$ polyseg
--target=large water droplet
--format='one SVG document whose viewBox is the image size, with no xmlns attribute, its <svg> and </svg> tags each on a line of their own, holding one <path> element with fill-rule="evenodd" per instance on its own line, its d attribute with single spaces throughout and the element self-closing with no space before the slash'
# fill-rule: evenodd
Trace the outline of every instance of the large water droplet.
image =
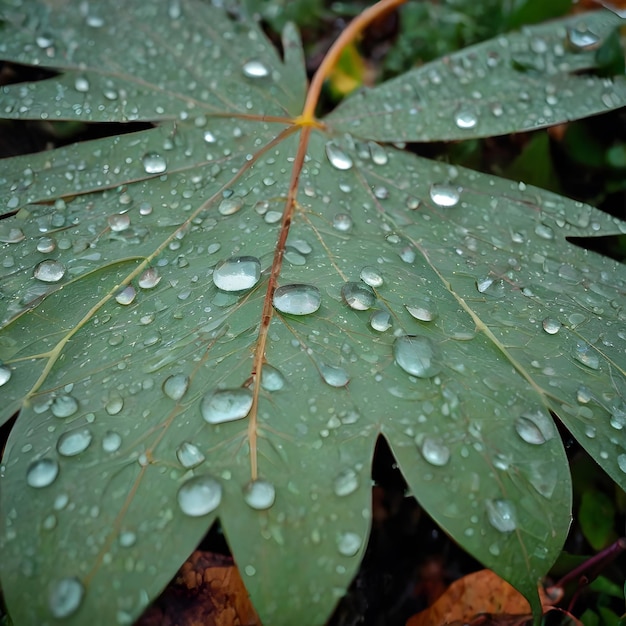
<svg viewBox="0 0 626 626">
<path fill-rule="evenodd" d="M 57 450 L 60 455 L 68 457 L 77 455 L 85 451 L 90 445 L 93 438 L 91 433 L 88 429 L 84 428 L 79 430 L 64 432 L 59 438 L 57 442 Z"/>
<path fill-rule="evenodd" d="M 320 308 L 321 302 L 321 294 L 318 288 L 312 285 L 304 284 L 291 284 L 278 287 L 273 294 L 273 305 L 279 311 L 286 314 L 299 315 L 305 315 L 314 313 Z"/>
<path fill-rule="evenodd" d="M 441 207 L 453 207 L 460 201 L 460 190 L 458 187 L 445 183 L 435 183 L 431 185 L 429 193 L 431 198 L 434 203 Z"/>
<path fill-rule="evenodd" d="M 594 370 L 598 370 L 600 365 L 599 362 L 599 358 L 597 353 L 589 344 L 578 342 L 573 352 L 573 355 L 575 359 L 587 367 Z"/>
<path fill-rule="evenodd" d="M 411 316 L 415 319 L 425 322 L 433 321 L 438 316 L 436 303 L 431 298 L 424 296 L 425 297 L 413 298 L 409 304 L 405 304 L 405 307 Z"/>
<path fill-rule="evenodd" d="M 128 229 L 131 223 L 130 216 L 126 213 L 120 214 L 116 214 L 110 215 L 107 219 L 108 224 L 112 232 L 121 232 Z"/>
<path fill-rule="evenodd" d="M 388 161 L 388 156 L 386 151 L 384 147 L 374 142 L 368 142 L 368 145 L 371 158 L 374 163 L 378 165 L 385 165 Z"/>
<path fill-rule="evenodd" d="M 10 379 L 12 375 L 11 369 L 8 367 L 4 365 L 0 365 L 0 387 L 6 384 Z"/>
<path fill-rule="evenodd" d="M 441 371 L 435 347 L 431 340 L 425 337 L 410 335 L 404 335 L 397 338 L 394 342 L 393 351 L 396 362 L 404 371 L 411 375 L 421 378 L 431 378 Z"/>
<path fill-rule="evenodd" d="M 475 128 L 478 122 L 478 118 L 475 112 L 470 109 L 465 107 L 461 107 L 455 112 L 454 117 L 454 121 L 457 127 L 461 129 L 467 130 Z"/>
<path fill-rule="evenodd" d="M 551 335 L 558 333 L 561 328 L 561 322 L 553 318 L 548 318 L 543 319 L 542 324 L 543 330 L 547 333 Z"/>
<path fill-rule="evenodd" d="M 356 491 L 359 485 L 359 481 L 357 473 L 351 467 L 343 470 L 338 474 L 333 483 L 333 490 L 336 495 L 342 497 L 346 496 Z"/>
<path fill-rule="evenodd" d="M 33 275 L 37 280 L 48 283 L 54 283 L 60 281 L 65 274 L 66 270 L 65 266 L 60 262 L 55 260 L 47 259 L 37 264 L 33 272 Z"/>
<path fill-rule="evenodd" d="M 583 27 L 568 28 L 567 36 L 570 47 L 574 50 L 583 50 L 595 47 L 600 42 L 600 37 L 587 28 Z"/>
<path fill-rule="evenodd" d="M 136 290 L 132 285 L 128 285 L 120 290 L 115 297 L 116 302 L 122 305 L 126 306 L 131 304 L 134 300 L 136 296 Z"/>
<path fill-rule="evenodd" d="M 320 361 L 319 366 L 319 371 L 324 381 L 331 386 L 336 387 L 343 387 L 347 385 L 350 379 L 349 375 L 343 367 L 329 365 Z"/>
<path fill-rule="evenodd" d="M 180 373 L 169 376 L 163 383 L 162 389 L 166 396 L 175 401 L 180 400 L 185 394 L 189 385 L 189 377 Z"/>
<path fill-rule="evenodd" d="M 244 203 L 244 199 L 239 196 L 231 196 L 223 199 L 220 203 L 218 207 L 218 212 L 222 215 L 227 216 L 232 215 L 236 213 L 243 207 Z"/>
<path fill-rule="evenodd" d="M 392 325 L 392 321 L 390 313 L 386 311 L 382 310 L 377 310 L 371 313 L 370 320 L 370 326 L 375 330 L 379 332 L 383 332 L 389 329 Z"/>
<path fill-rule="evenodd" d="M 376 298 L 375 294 L 370 286 L 357 282 L 347 282 L 342 286 L 341 295 L 350 308 L 361 311 L 368 310 L 375 304 Z"/>
<path fill-rule="evenodd" d="M 332 141 L 326 142 L 326 154 L 332 166 L 339 170 L 348 170 L 353 166 L 353 162 L 350 156 Z"/>
<path fill-rule="evenodd" d="M 201 464 L 205 460 L 205 456 L 196 445 L 189 442 L 183 442 L 178 447 L 176 451 L 177 459 L 184 468 L 189 469 L 193 468 Z"/>
<path fill-rule="evenodd" d="M 528 411 L 517 417 L 514 423 L 515 429 L 518 434 L 525 442 L 535 445 L 540 445 L 553 438 L 555 434 L 555 426 L 550 416 L 545 411 L 539 410 L 534 411 Z"/>
<path fill-rule="evenodd" d="M 85 589 L 81 581 L 74 577 L 68 577 L 57 580 L 53 583 L 50 589 L 48 600 L 48 606 L 52 615 L 58 619 L 67 618 L 76 612 L 80 606 L 84 597 Z"/>
<path fill-rule="evenodd" d="M 502 499 L 486 500 L 485 504 L 489 523 L 497 530 L 501 532 L 510 532 L 516 529 L 517 526 L 515 508 L 512 502 Z"/>
<path fill-rule="evenodd" d="M 122 443 L 122 438 L 118 432 L 112 431 L 108 431 L 105 435 L 102 440 L 102 448 L 105 452 L 112 453 L 117 451 L 120 447 Z"/>
<path fill-rule="evenodd" d="M 267 391 L 273 392 L 281 390 L 285 384 L 285 379 L 282 373 L 277 369 L 270 365 L 265 364 L 261 372 L 261 387 Z"/>
<path fill-rule="evenodd" d="M 158 285 L 161 279 L 158 272 L 157 268 L 148 268 L 141 274 L 138 280 L 138 285 L 143 289 L 151 289 Z"/>
<path fill-rule="evenodd" d="M 275 488 L 269 481 L 258 479 L 249 483 L 244 489 L 244 501 L 252 508 L 258 510 L 264 510 L 270 508 L 274 503 L 276 494 L 275 492 Z"/>
<path fill-rule="evenodd" d="M 332 225 L 334 229 L 340 232 L 346 233 L 351 231 L 353 226 L 353 221 L 350 215 L 346 213 L 339 213 L 334 216 Z"/>
<path fill-rule="evenodd" d="M 216 424 L 245 418 L 250 410 L 253 400 L 253 396 L 250 390 L 246 388 L 236 388 L 234 389 L 221 389 L 205 395 L 202 400 L 201 405 L 201 414 L 205 421 L 212 424 Z"/>
<path fill-rule="evenodd" d="M 361 269 L 360 276 L 361 280 L 369 286 L 374 288 L 378 288 L 382 286 L 384 281 L 382 275 L 376 267 L 367 266 Z"/>
<path fill-rule="evenodd" d="M 436 466 L 444 466 L 449 462 L 450 456 L 450 451 L 447 446 L 437 439 L 429 437 L 425 437 L 421 446 L 421 452 L 425 460 L 429 463 Z"/>
<path fill-rule="evenodd" d="M 188 516 L 195 517 L 203 516 L 213 511 L 219 506 L 222 496 L 222 488 L 219 482 L 209 475 L 202 475 L 189 478 L 180 488 L 177 495 L 177 501 L 182 512 Z"/>
<path fill-rule="evenodd" d="M 45 487 L 53 483 L 59 472 L 59 465 L 55 460 L 47 458 L 42 458 L 30 464 L 26 474 L 27 483 L 32 487 L 39 488 Z"/>
<path fill-rule="evenodd" d="M 261 61 L 257 60 L 250 60 L 243 65 L 242 70 L 244 75 L 249 78 L 263 78 L 268 76 L 270 72 L 266 65 L 264 65 Z"/>
<path fill-rule="evenodd" d="M 147 174 L 159 174 L 165 172 L 167 168 L 167 164 L 165 159 L 159 154 L 154 152 L 151 152 L 144 155 L 142 159 L 143 166 Z"/>
<path fill-rule="evenodd" d="M 351 532 L 343 532 L 337 536 L 337 547 L 340 553 L 344 556 L 353 556 L 357 554 L 361 546 L 362 542 L 361 538 L 357 533 Z"/>
<path fill-rule="evenodd" d="M 242 256 L 229 258 L 216 267 L 213 273 L 213 283 L 220 289 L 224 291 L 241 291 L 253 288 L 259 282 L 261 273 L 261 265 L 258 258 L 250 256 Z"/>
</svg>

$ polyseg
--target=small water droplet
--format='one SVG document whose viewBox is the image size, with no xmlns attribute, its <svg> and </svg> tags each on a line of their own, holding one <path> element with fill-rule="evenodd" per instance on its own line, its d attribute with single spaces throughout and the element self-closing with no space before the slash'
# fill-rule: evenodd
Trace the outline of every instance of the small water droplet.
<svg viewBox="0 0 626 626">
<path fill-rule="evenodd" d="M 342 532 L 337 537 L 337 547 L 341 555 L 349 557 L 357 554 L 361 546 L 362 542 L 361 538 L 357 533 L 351 532 Z"/>
<path fill-rule="evenodd" d="M 441 371 L 435 347 L 431 340 L 427 338 L 413 335 L 404 335 L 397 338 L 394 342 L 393 347 L 393 351 L 396 362 L 404 371 L 411 375 L 421 378 L 431 378 Z"/>
<path fill-rule="evenodd" d="M 435 183 L 431 185 L 429 193 L 432 201 L 440 207 L 453 207 L 460 201 L 460 190 L 458 187 L 445 183 Z"/>
<path fill-rule="evenodd" d="M 425 460 L 429 463 L 436 466 L 444 466 L 449 462 L 450 456 L 450 451 L 448 447 L 439 440 L 431 437 L 425 437 L 421 446 L 421 452 Z"/>
<path fill-rule="evenodd" d="M 212 278 L 214 283 L 219 289 L 230 292 L 247 290 L 252 288 L 259 282 L 261 273 L 261 265 L 258 258 L 250 256 L 243 256 L 241 257 L 233 257 L 224 261 L 215 268 Z"/>
<path fill-rule="evenodd" d="M 318 288 L 312 285 L 306 284 L 291 284 L 278 287 L 273 294 L 273 305 L 279 311 L 286 314 L 299 315 L 306 315 L 314 313 L 320 308 L 321 302 L 321 294 Z"/>
<path fill-rule="evenodd" d="M 376 310 L 371 313 L 370 319 L 370 326 L 375 330 L 379 332 L 383 332 L 387 330 L 392 327 L 392 321 L 391 316 L 388 311 L 380 310 Z"/>
<path fill-rule="evenodd" d="M 244 205 L 244 199 L 239 196 L 232 196 L 223 199 L 220 203 L 218 207 L 218 211 L 221 215 L 226 216 L 232 215 L 238 212 Z"/>
<path fill-rule="evenodd" d="M 136 296 L 136 290 L 132 285 L 128 285 L 120 290 L 115 297 L 116 302 L 122 305 L 126 306 L 131 304 L 134 300 Z"/>
<path fill-rule="evenodd" d="M 528 411 L 519 416 L 515 419 L 514 426 L 516 431 L 522 440 L 530 444 L 536 445 L 540 445 L 553 438 L 555 434 L 554 430 L 555 428 L 553 421 L 549 414 L 542 410 Z"/>
<path fill-rule="evenodd" d="M 8 367 L 4 365 L 0 365 L 0 387 L 4 385 L 11 379 L 12 373 L 11 369 Z"/>
<path fill-rule="evenodd" d="M 334 216 L 332 225 L 334 229 L 340 232 L 350 232 L 353 226 L 353 222 L 351 216 L 345 213 L 341 213 Z"/>
<path fill-rule="evenodd" d="M 423 322 L 429 322 L 435 320 L 438 315 L 436 303 L 430 298 L 425 296 L 418 298 L 414 298 L 409 304 L 405 304 L 405 307 L 409 313 L 413 318 Z"/>
<path fill-rule="evenodd" d="M 517 528 L 515 508 L 512 502 L 502 499 L 486 500 L 485 504 L 489 523 L 497 530 L 501 532 L 511 532 Z"/>
<path fill-rule="evenodd" d="M 370 309 L 376 303 L 376 296 L 372 289 L 367 285 L 356 282 L 347 282 L 342 286 L 341 295 L 348 306 L 354 310 L 362 311 Z"/>
<path fill-rule="evenodd" d="M 542 223 L 536 225 L 534 232 L 541 238 L 545 240 L 550 240 L 554 239 L 554 233 L 553 229 L 549 226 Z"/>
<path fill-rule="evenodd" d="M 176 451 L 176 456 L 181 465 L 186 469 L 190 469 L 196 467 L 205 461 L 205 456 L 196 445 L 185 441 L 179 445 Z"/>
<path fill-rule="evenodd" d="M 585 343 L 578 342 L 573 352 L 573 355 L 576 360 L 592 370 L 598 370 L 600 366 L 598 354 L 591 346 Z"/>
<path fill-rule="evenodd" d="M 48 606 L 53 617 L 60 619 L 67 618 L 76 612 L 80 606 L 84 597 L 85 589 L 81 581 L 74 577 L 65 577 L 54 582 L 50 589 L 48 600 Z"/>
<path fill-rule="evenodd" d="M 120 396 L 114 395 L 109 399 L 105 405 L 105 411 L 111 416 L 119 414 L 122 410 L 124 405 L 124 399 Z"/>
<path fill-rule="evenodd" d="M 222 488 L 219 482 L 210 475 L 199 475 L 188 479 L 180 488 L 177 495 L 178 504 L 182 512 L 191 517 L 198 517 L 206 515 L 214 510 L 219 506 L 222 496 Z"/>
<path fill-rule="evenodd" d="M 276 494 L 274 485 L 265 480 L 258 479 L 248 483 L 244 489 L 244 501 L 252 508 L 258 510 L 264 510 L 270 508 L 274 503 Z"/>
<path fill-rule="evenodd" d="M 122 443 L 122 438 L 117 432 L 113 431 L 108 431 L 105 435 L 102 440 L 102 448 L 105 452 L 112 453 L 117 451 L 120 447 Z"/>
<path fill-rule="evenodd" d="M 158 272 L 157 268 L 148 268 L 141 274 L 138 280 L 138 285 L 143 289 L 151 289 L 158 285 L 161 279 Z"/>
<path fill-rule="evenodd" d="M 386 151 L 384 147 L 374 142 L 368 142 L 368 146 L 371 158 L 373 162 L 378 165 L 385 165 L 388 161 L 388 156 Z"/>
<path fill-rule="evenodd" d="M 553 318 L 548 318 L 543 319 L 542 324 L 543 330 L 547 333 L 551 335 L 557 334 L 561 328 L 561 322 Z"/>
<path fill-rule="evenodd" d="M 27 482 L 31 487 L 40 488 L 45 487 L 53 483 L 59 472 L 59 465 L 55 460 L 47 458 L 42 458 L 30 464 L 28 468 L 26 476 Z"/>
<path fill-rule="evenodd" d="M 376 267 L 367 266 L 363 267 L 360 273 L 360 277 L 362 281 L 371 287 L 378 288 L 382 286 L 384 281 L 382 275 Z"/>
<path fill-rule="evenodd" d="M 48 283 L 54 283 L 60 281 L 64 276 L 66 272 L 65 266 L 60 262 L 55 260 L 47 259 L 37 264 L 34 270 L 33 275 L 37 280 Z"/>
<path fill-rule="evenodd" d="M 162 156 L 155 152 L 151 152 L 144 155 L 142 159 L 143 166 L 147 174 L 160 174 L 166 171 L 167 167 L 167 162 Z"/>
<path fill-rule="evenodd" d="M 337 388 L 346 386 L 350 380 L 349 375 L 343 367 L 329 365 L 320 361 L 319 366 L 319 371 L 324 381 L 331 386 Z"/>
<path fill-rule="evenodd" d="M 93 438 L 91 433 L 88 429 L 84 428 L 79 430 L 64 432 L 59 438 L 57 442 L 57 450 L 60 455 L 68 457 L 75 456 L 85 451 L 90 445 Z"/>
<path fill-rule="evenodd" d="M 132 531 L 123 531 L 119 533 L 118 541 L 120 546 L 124 548 L 132 547 L 136 543 L 137 537 L 136 533 Z"/>
<path fill-rule="evenodd" d="M 188 376 L 179 373 L 172 375 L 165 379 L 162 386 L 163 391 L 166 396 L 175 401 L 180 400 L 185 394 L 188 388 L 190 380 Z"/>
<path fill-rule="evenodd" d="M 349 495 L 355 491 L 356 491 L 359 485 L 359 481 L 358 476 L 354 469 L 348 468 L 343 470 L 338 474 L 333 483 L 333 488 L 334 492 L 337 496 L 342 497 Z"/>
<path fill-rule="evenodd" d="M 457 127 L 461 129 L 467 130 L 475 128 L 478 122 L 478 118 L 475 112 L 470 109 L 462 107 L 455 112 L 454 117 L 454 121 Z"/>
<path fill-rule="evenodd" d="M 250 410 L 253 400 L 253 396 L 250 390 L 246 388 L 236 388 L 234 389 L 221 389 L 205 395 L 202 400 L 201 405 L 201 413 L 204 420 L 212 424 L 218 424 L 245 418 Z"/>
<path fill-rule="evenodd" d="M 250 60 L 243 65 L 242 70 L 244 75 L 249 78 L 263 78 L 268 76 L 270 72 L 267 66 L 258 60 Z"/>
<path fill-rule="evenodd" d="M 265 364 L 261 372 L 261 387 L 267 391 L 273 392 L 281 390 L 285 384 L 285 379 L 282 373 L 271 365 Z"/>
<path fill-rule="evenodd" d="M 328 159 L 332 166 L 339 170 L 348 170 L 353 166 L 353 162 L 350 156 L 345 152 L 338 145 L 331 141 L 326 143 L 326 154 Z"/>
</svg>

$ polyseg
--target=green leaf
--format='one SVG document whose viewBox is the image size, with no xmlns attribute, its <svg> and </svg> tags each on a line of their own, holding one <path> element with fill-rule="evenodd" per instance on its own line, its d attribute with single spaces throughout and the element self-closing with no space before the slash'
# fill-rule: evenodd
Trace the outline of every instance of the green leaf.
<svg viewBox="0 0 626 626">
<path fill-rule="evenodd" d="M 607 495 L 600 491 L 592 490 L 586 490 L 582 495 L 579 510 L 579 517 L 582 531 L 585 537 L 594 550 L 598 551 L 606 547 L 611 541 L 615 539 L 615 534 L 613 528 L 614 523 L 615 509 L 611 500 Z"/>
<path fill-rule="evenodd" d="M 2 167 L 2 318 L 0 341 L 3 420 L 20 410 L 3 455 L 0 578 L 15 623 L 131 624 L 219 517 L 253 602 L 266 624 L 323 623 L 350 582 L 366 546 L 371 514 L 370 465 L 377 437 L 385 436 L 414 495 L 448 534 L 528 596 L 537 613 L 536 583 L 557 557 L 568 530 L 571 506 L 570 473 L 553 412 L 620 486 L 626 484 L 626 452 L 620 433 L 624 425 L 624 273 L 616 262 L 572 245 L 567 238 L 620 233 L 625 225 L 593 208 L 532 187 L 423 159 L 371 139 L 418 138 L 422 130 L 402 130 L 404 115 L 373 117 L 366 98 L 409 103 L 399 81 L 347 102 L 320 124 L 298 121 L 306 92 L 298 35 L 288 26 L 283 35 L 284 60 L 246 15 L 198 2 L 145 3 L 108 1 L 69 11 L 29 2 L 27 12 L 15 1 L 10 35 L 0 42 L 3 59 L 60 70 L 58 77 L 2 87 L 0 109 L 7 118 L 153 122 L 154 128 L 7 160 Z M 554 81 L 573 94 L 554 121 L 621 105 L 624 83 L 614 83 L 585 77 L 585 98 L 577 99 L 582 79 L 571 71 L 593 67 L 593 54 L 565 52 Z M 571 20 L 504 38 L 420 70 L 422 78 L 444 71 L 451 92 L 471 97 L 475 86 L 453 72 L 496 48 L 527 52 L 539 32 L 550 45 L 577 22 Z M 484 124 L 484 133 L 534 126 L 546 105 L 534 97 L 504 124 Z M 442 106 L 431 110 L 433 138 L 448 139 L 460 132 Z M 503 58 L 501 86 L 530 83 Z M 603 34 L 616 21 L 601 12 L 584 20 Z"/>
</svg>

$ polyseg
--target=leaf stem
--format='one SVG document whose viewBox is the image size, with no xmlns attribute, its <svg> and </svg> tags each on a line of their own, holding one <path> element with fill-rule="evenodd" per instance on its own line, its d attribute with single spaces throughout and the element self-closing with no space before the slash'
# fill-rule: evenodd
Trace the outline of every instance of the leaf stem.
<svg viewBox="0 0 626 626">
<path fill-rule="evenodd" d="M 364 11 L 354 19 L 349 24 L 333 44 L 327 53 L 312 79 L 307 95 L 302 113 L 296 121 L 298 125 L 307 126 L 319 126 L 315 118 L 315 111 L 324 82 L 328 77 L 336 64 L 344 48 L 351 42 L 373 21 L 388 12 L 403 4 L 407 0 L 381 0 Z"/>
</svg>

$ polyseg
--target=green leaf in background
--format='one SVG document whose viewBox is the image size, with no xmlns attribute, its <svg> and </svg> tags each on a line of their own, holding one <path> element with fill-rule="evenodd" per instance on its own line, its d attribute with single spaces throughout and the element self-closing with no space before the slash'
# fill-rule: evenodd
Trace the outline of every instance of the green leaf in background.
<svg viewBox="0 0 626 626">
<path fill-rule="evenodd" d="M 616 539 L 613 528 L 615 512 L 615 509 L 610 498 L 601 491 L 591 490 L 583 492 L 578 513 L 580 523 L 583 534 L 594 550 L 598 551 L 604 548 Z"/>
<path fill-rule="evenodd" d="M 538 614 L 537 582 L 556 560 L 570 524 L 571 499 L 568 460 L 551 414 L 559 419 L 618 484 L 626 486 L 624 272 L 618 263 L 570 244 L 567 238 L 621 233 L 626 226 L 590 207 L 526 185 L 431 161 L 374 140 L 458 139 L 527 129 L 624 106 L 625 81 L 593 77 L 594 51 L 566 45 L 583 27 L 600 41 L 621 22 L 607 11 L 590 14 L 489 41 L 349 99 L 321 122 L 301 117 L 306 90 L 300 43 L 293 27 L 284 29 L 282 58 L 246 14 L 193 0 L 160 3 L 104 1 L 58 10 L 48 3 L 13 1 L 7 10 L 0 56 L 10 62 L 53 68 L 58 76 L 2 87 L 0 109 L 5 118 L 150 123 L 155 127 L 4 161 L 0 175 L 6 219 L 2 220 L 0 371 L 4 421 L 20 411 L 3 455 L 0 578 L 15 624 L 128 624 L 144 610 L 218 517 L 257 610 L 266 624 L 322 624 L 352 579 L 367 542 L 371 511 L 370 466 L 376 439 L 385 436 L 417 500 L 455 541 L 526 594 Z"/>
</svg>

